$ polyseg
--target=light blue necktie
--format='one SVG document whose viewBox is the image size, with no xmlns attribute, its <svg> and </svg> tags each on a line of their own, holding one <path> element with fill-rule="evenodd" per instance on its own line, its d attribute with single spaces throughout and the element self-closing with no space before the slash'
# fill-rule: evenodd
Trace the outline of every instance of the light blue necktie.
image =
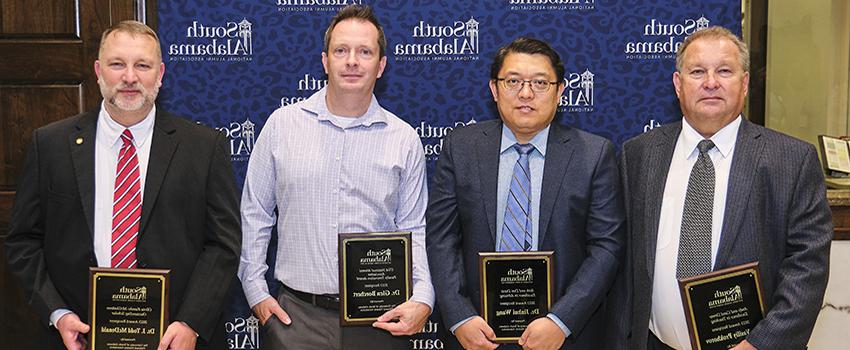
<svg viewBox="0 0 850 350">
<path fill-rule="evenodd" d="M 531 188 L 529 160 L 529 153 L 534 150 L 533 144 L 514 144 L 513 148 L 517 151 L 519 157 L 514 167 L 508 196 L 501 239 L 498 245 L 498 251 L 531 251 L 532 238 L 531 207 Z"/>
</svg>

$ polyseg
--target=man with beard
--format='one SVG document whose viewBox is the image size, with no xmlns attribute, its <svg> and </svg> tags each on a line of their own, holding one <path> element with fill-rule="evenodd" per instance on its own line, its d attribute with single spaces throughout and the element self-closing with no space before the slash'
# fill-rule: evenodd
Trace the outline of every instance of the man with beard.
<svg viewBox="0 0 850 350">
<path fill-rule="evenodd" d="M 240 239 L 237 192 L 223 135 L 158 109 L 154 104 L 164 72 L 159 41 L 154 31 L 140 22 L 124 21 L 106 30 L 102 36 L 98 58 L 94 65 L 103 98 L 100 108 L 50 124 L 35 131 L 17 191 L 6 247 L 10 268 L 21 280 L 31 305 L 44 325 L 40 349 L 86 349 L 85 334 L 90 331 L 87 293 L 90 267 L 170 269 L 169 310 L 170 321 L 158 349 L 225 348 L 220 319 L 223 300 L 237 267 Z"/>
</svg>

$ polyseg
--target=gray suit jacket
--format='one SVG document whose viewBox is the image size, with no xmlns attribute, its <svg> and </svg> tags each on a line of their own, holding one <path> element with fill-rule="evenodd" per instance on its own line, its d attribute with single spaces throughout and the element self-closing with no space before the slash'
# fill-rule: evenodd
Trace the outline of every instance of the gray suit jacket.
<svg viewBox="0 0 850 350">
<path fill-rule="evenodd" d="M 596 349 L 604 336 L 603 301 L 621 263 L 623 253 L 624 217 L 618 172 L 613 144 L 603 138 L 569 127 L 552 124 L 549 132 L 540 203 L 538 250 L 554 252 L 554 303 L 551 310 L 574 333 L 565 340 L 564 349 Z M 497 206 L 498 172 L 502 123 L 496 119 L 454 130 L 445 140 L 443 151 L 437 163 L 430 189 L 426 237 L 429 263 L 442 319 L 447 328 L 469 317 L 480 314 L 480 299 L 478 253 L 495 251 L 496 224 Z M 446 343 L 446 349 L 460 348 L 452 336 Z"/>
<path fill-rule="evenodd" d="M 809 144 L 744 120 L 739 129 L 730 174 L 725 214 L 714 270 L 759 261 L 767 314 L 746 339 L 759 349 L 805 349 L 820 309 L 828 277 L 829 250 L 833 231 L 831 212 L 826 199 L 825 185 L 815 148 Z M 658 226 L 665 183 L 673 153 L 682 124 L 678 122 L 661 127 L 627 141 L 623 147 L 621 166 L 626 194 L 628 221 L 628 259 L 616 289 L 624 292 L 613 295 L 617 308 L 628 312 L 612 320 L 610 332 L 611 348 L 645 349 L 647 342 Z"/>
</svg>

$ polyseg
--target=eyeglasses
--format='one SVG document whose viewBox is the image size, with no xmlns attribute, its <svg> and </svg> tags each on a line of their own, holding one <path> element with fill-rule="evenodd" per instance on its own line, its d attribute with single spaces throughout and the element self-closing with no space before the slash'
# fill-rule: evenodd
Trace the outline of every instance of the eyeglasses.
<svg viewBox="0 0 850 350">
<path fill-rule="evenodd" d="M 525 85 L 527 83 L 529 84 L 532 91 L 536 93 L 544 93 L 549 90 L 551 85 L 555 85 L 559 83 L 557 81 L 551 82 L 544 79 L 521 80 L 521 79 L 510 77 L 505 78 L 497 78 L 494 80 L 500 81 L 505 89 L 509 91 L 516 92 L 520 91 Z"/>
</svg>

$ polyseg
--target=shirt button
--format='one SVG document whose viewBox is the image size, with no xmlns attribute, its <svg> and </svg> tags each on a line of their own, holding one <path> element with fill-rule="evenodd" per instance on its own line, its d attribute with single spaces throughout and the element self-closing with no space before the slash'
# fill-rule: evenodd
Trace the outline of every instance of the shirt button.
<svg viewBox="0 0 850 350">
<path fill-rule="evenodd" d="M 336 157 L 335 159 L 336 161 L 340 161 L 341 158 L 340 157 Z"/>
<path fill-rule="evenodd" d="M 331 224 L 331 227 L 336 228 L 337 226 L 337 224 Z"/>
<path fill-rule="evenodd" d="M 336 189 L 335 189 L 331 192 L 334 194 L 336 194 L 340 191 Z"/>
</svg>

